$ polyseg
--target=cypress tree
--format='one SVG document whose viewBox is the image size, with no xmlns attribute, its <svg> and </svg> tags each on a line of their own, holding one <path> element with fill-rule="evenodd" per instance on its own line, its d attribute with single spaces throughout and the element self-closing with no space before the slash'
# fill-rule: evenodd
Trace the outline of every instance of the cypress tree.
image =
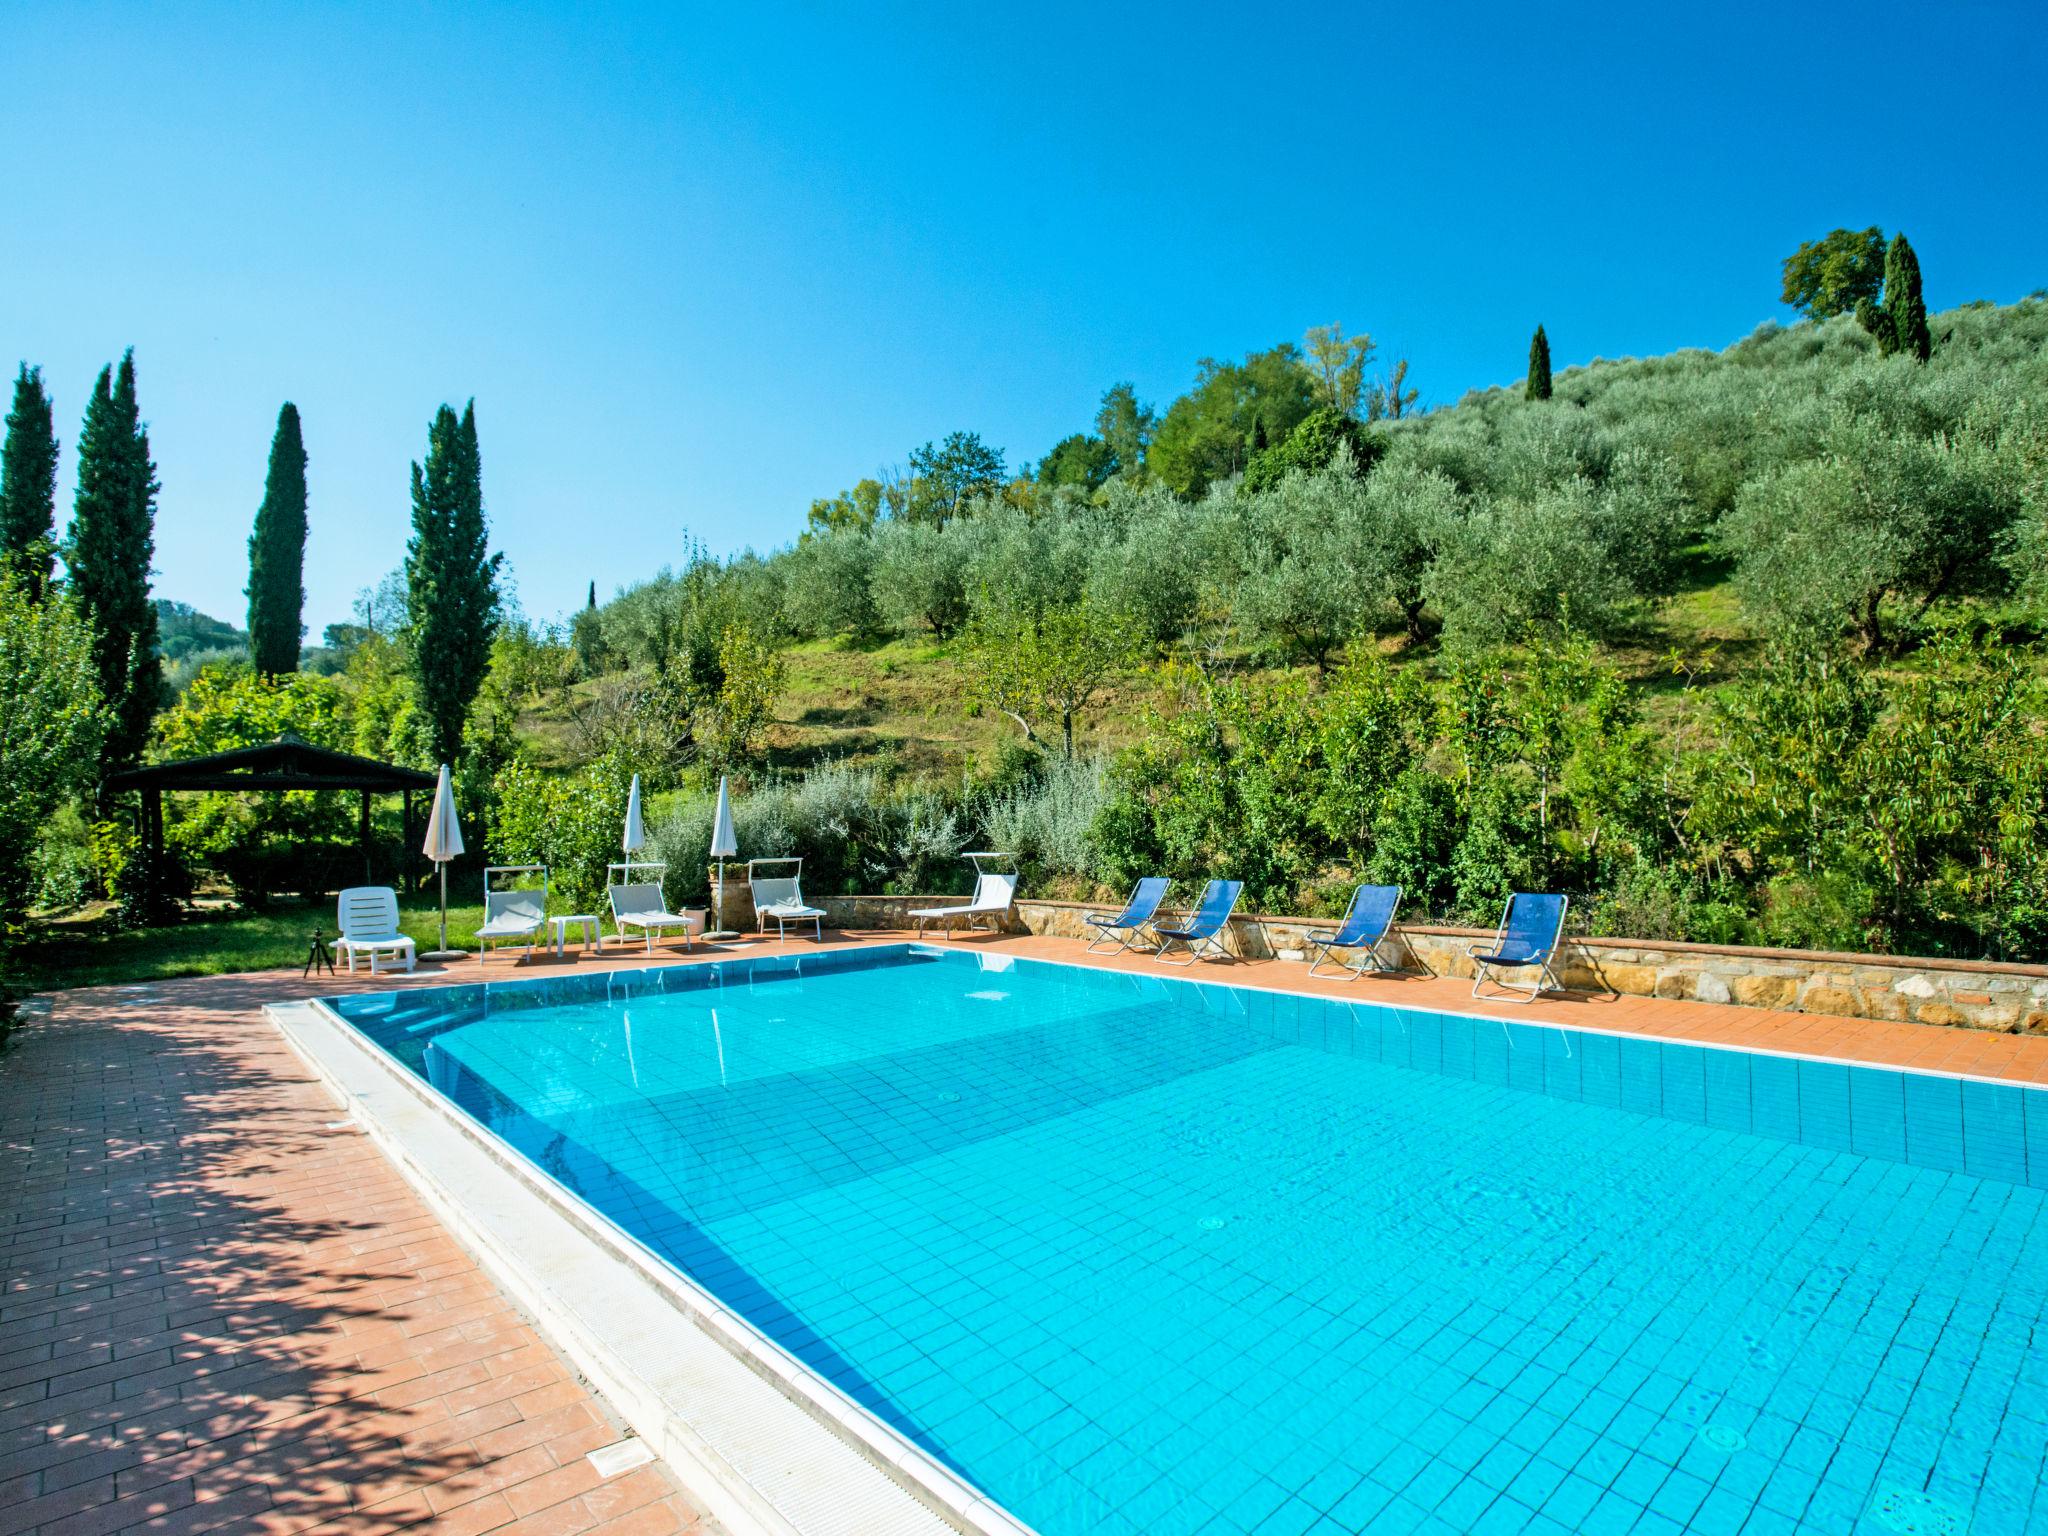
<svg viewBox="0 0 2048 1536">
<path fill-rule="evenodd" d="M 0 567 L 18 575 L 24 592 L 33 602 L 42 600 L 53 574 L 55 507 L 58 449 L 51 406 L 38 369 L 22 363 L 15 382 L 12 407 L 6 419 L 4 447 L 0 447 Z"/>
<path fill-rule="evenodd" d="M 1255 416 L 1250 441 L 1250 453 L 1255 454 L 1262 452 L 1268 447 L 1269 443 L 1262 416 Z"/>
<path fill-rule="evenodd" d="M 487 671 L 499 610 L 496 578 L 503 556 L 490 554 L 481 487 L 480 452 L 472 400 L 460 419 L 444 404 L 431 425 L 425 462 L 412 465 L 413 534 L 408 544 L 406 565 L 408 612 L 415 691 L 437 761 L 453 762 L 459 755 L 466 715 Z"/>
<path fill-rule="evenodd" d="M 71 586 L 95 631 L 94 659 L 101 687 L 114 716 L 102 753 L 101 776 L 135 762 L 146 742 L 161 690 L 160 662 L 156 652 L 157 616 L 149 595 L 156 483 L 146 430 L 139 420 L 132 348 L 117 369 L 103 369 L 88 403 L 78 449 L 77 492 L 67 557 Z"/>
<path fill-rule="evenodd" d="M 1553 394 L 1550 349 L 1544 327 L 1539 323 L 1531 340 L 1525 394 L 1528 400 L 1549 400 Z"/>
<path fill-rule="evenodd" d="M 596 596 L 594 579 L 589 584 L 587 607 L 588 611 L 595 611 L 598 607 Z"/>
<path fill-rule="evenodd" d="M 281 408 L 271 447 L 264 498 L 257 512 L 249 547 L 248 623 L 252 658 L 259 673 L 273 677 L 295 672 L 299 666 L 304 595 L 303 564 L 307 525 L 306 457 L 299 414 L 290 401 Z"/>
<path fill-rule="evenodd" d="M 1892 239 L 1885 261 L 1884 307 L 1889 316 L 1896 347 L 1924 363 L 1931 357 L 1932 345 L 1922 291 L 1922 280 L 1917 256 L 1902 232 Z"/>
</svg>

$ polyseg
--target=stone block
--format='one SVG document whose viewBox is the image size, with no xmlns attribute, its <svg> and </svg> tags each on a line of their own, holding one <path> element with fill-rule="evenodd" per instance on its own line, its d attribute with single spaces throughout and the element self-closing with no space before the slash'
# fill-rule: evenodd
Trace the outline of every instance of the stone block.
<svg viewBox="0 0 2048 1536">
<path fill-rule="evenodd" d="M 1751 974 L 1732 977 L 1728 985 L 1729 995 L 1736 1004 L 1765 1008 L 1784 1008 L 1793 1005 L 1797 992 L 1797 980 L 1792 976 L 1776 974 Z"/>
<path fill-rule="evenodd" d="M 1810 985 L 1799 995 L 1798 1004 L 1802 1010 L 1813 1013 L 1847 1017 L 1863 1016 L 1866 1012 L 1864 998 L 1861 993 L 1847 987 L 1824 985 Z"/>
<path fill-rule="evenodd" d="M 1618 993 L 1636 996 L 1650 996 L 1656 994 L 1659 978 L 1657 970 L 1648 965 L 1610 961 L 1598 965 L 1599 976 L 1606 987 Z"/>
<path fill-rule="evenodd" d="M 1952 1026 L 1969 1024 L 1969 1020 L 1966 1015 L 1947 1002 L 1936 1000 L 1931 1000 L 1921 1004 L 1914 1012 L 1916 1022 L 1927 1024 Z"/>
</svg>

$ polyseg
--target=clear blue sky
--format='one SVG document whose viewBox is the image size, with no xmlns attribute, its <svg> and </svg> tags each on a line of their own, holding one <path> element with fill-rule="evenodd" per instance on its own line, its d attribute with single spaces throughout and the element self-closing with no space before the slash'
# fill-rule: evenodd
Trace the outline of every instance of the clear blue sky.
<svg viewBox="0 0 2048 1536">
<path fill-rule="evenodd" d="M 1433 403 L 1520 375 L 1534 323 L 1547 325 L 1559 363 L 1730 342 L 1775 315 L 1779 260 L 1798 241 L 1839 225 L 1905 228 L 1922 256 L 1930 304 L 2014 299 L 2048 282 L 2041 5 L 1421 6 L 612 7 L 59 5 L 0 5 L 0 358 L 42 364 L 64 429 L 65 506 L 78 418 L 94 372 L 132 343 L 161 476 L 157 591 L 240 623 L 246 540 L 279 402 L 298 402 L 312 459 L 308 619 L 314 635 L 402 557 L 408 471 L 437 403 L 477 398 L 490 515 L 529 612 L 549 617 L 682 555 L 687 530 L 721 552 L 791 540 L 808 503 L 953 428 L 977 429 L 1017 465 L 1088 422 L 1101 391 L 1121 378 L 1163 407 L 1205 354 L 1238 355 L 1333 320 L 1374 333 Z"/>
</svg>

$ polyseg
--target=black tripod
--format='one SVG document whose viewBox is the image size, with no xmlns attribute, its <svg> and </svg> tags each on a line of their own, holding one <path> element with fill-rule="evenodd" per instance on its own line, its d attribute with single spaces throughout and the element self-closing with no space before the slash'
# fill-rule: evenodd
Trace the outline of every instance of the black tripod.
<svg viewBox="0 0 2048 1536">
<path fill-rule="evenodd" d="M 316 927 L 310 936 L 309 950 L 301 978 L 317 973 L 323 969 L 330 975 L 336 974 L 334 965 L 321 930 Z"/>
</svg>

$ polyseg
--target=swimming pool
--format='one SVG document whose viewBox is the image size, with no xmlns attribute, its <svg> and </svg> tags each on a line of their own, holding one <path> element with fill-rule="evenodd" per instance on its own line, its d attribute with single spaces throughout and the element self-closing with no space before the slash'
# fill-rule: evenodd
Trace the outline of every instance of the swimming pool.
<svg viewBox="0 0 2048 1536">
<path fill-rule="evenodd" d="M 915 946 L 328 999 L 364 1035 L 866 1407 L 1044 1532 L 1250 1532 L 2048 1532 L 2048 1496 L 2036 1500 L 2048 1437 L 2048 1095 L 2033 1090 Z"/>
</svg>

